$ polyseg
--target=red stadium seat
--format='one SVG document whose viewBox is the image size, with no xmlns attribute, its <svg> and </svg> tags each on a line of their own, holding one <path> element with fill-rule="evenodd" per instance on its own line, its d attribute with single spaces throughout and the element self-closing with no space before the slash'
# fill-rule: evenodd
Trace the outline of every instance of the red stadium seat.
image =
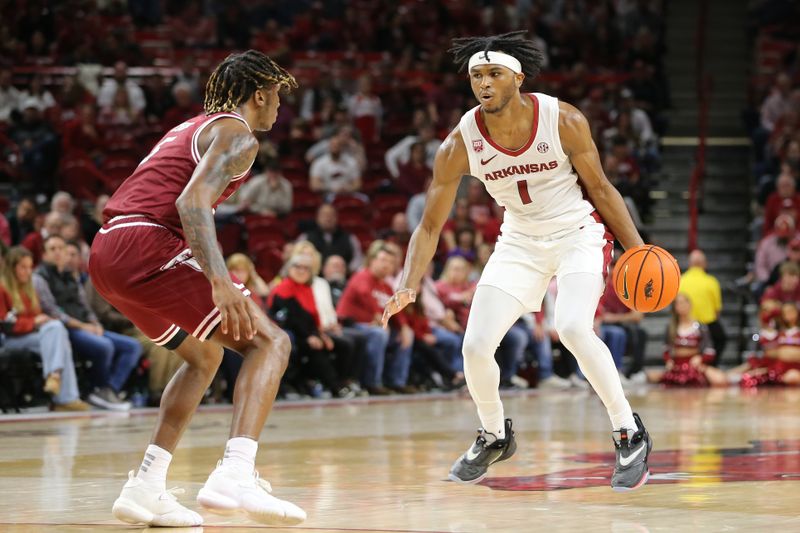
<svg viewBox="0 0 800 533">
<path fill-rule="evenodd" d="M 217 227 L 217 238 L 220 244 L 224 256 L 226 257 L 234 253 L 241 251 L 243 242 L 243 227 L 239 224 L 234 222 L 232 223 L 228 223 Z"/>
<path fill-rule="evenodd" d="M 247 249 L 252 253 L 256 253 L 264 249 L 272 249 L 281 251 L 286 242 L 286 238 L 282 232 L 275 231 L 269 228 L 259 228 L 248 232 L 247 239 Z"/>
<path fill-rule="evenodd" d="M 250 253 L 254 261 L 258 273 L 268 284 L 279 273 L 283 265 L 282 255 L 282 251 L 269 248 Z"/>
</svg>

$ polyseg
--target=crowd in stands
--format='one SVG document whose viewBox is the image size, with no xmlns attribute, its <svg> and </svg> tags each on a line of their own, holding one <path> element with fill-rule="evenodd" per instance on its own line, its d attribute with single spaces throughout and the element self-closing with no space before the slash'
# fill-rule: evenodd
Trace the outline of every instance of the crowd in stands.
<svg viewBox="0 0 800 533">
<path fill-rule="evenodd" d="M 751 108 L 745 115 L 747 128 L 754 148 L 753 187 L 754 207 L 751 239 L 754 251 L 752 268 L 739 282 L 748 289 L 758 308 L 756 345 L 747 361 L 731 371 L 734 381 L 738 379 L 744 387 L 768 384 L 800 384 L 800 354 L 797 336 L 798 329 L 797 310 L 800 305 L 800 234 L 797 227 L 800 215 L 800 195 L 797 190 L 797 181 L 800 176 L 800 49 L 797 45 L 798 32 L 796 25 L 790 22 L 798 13 L 794 3 L 768 2 L 755 2 L 751 7 L 751 32 L 754 38 L 754 73 L 751 83 Z"/>
<path fill-rule="evenodd" d="M 25 333 L 43 337 L 45 317 L 62 326 L 59 360 L 43 363 L 50 389 L 56 373 L 66 396 L 53 395 L 53 404 L 84 409 L 74 392 L 70 359 L 77 361 L 81 397 L 103 408 L 128 409 L 133 392 L 149 374 L 148 394 L 154 402 L 179 362 L 175 355 L 152 344 L 121 315 L 98 297 L 86 275 L 88 247 L 102 223 L 102 210 L 109 196 L 169 129 L 202 111 L 203 84 L 211 68 L 233 49 L 254 46 L 270 54 L 296 74 L 302 88 L 284 97 L 277 124 L 264 138 L 249 182 L 216 212 L 218 239 L 231 271 L 246 284 L 267 313 L 292 336 L 295 351 L 280 394 L 286 397 L 402 393 L 426 389 L 458 389 L 464 384 L 460 347 L 475 285 L 499 235 L 502 212 L 475 178 L 466 178 L 418 302 L 383 330 L 377 321 L 397 278 L 412 231 L 419 222 L 434 155 L 440 143 L 474 101 L 465 78 L 458 74 L 445 51 L 455 36 L 528 28 L 546 56 L 545 74 L 526 88 L 553 94 L 579 107 L 589 119 L 607 175 L 619 189 L 639 227 L 652 216 L 649 190 L 659 163 L 659 136 L 665 132 L 669 96 L 662 63 L 664 48 L 663 8 L 661 1 L 558 2 L 528 1 L 511 4 L 478 2 L 348 2 L 344 3 L 230 2 L 221 10 L 196 2 L 126 2 L 105 2 L 102 10 L 87 0 L 60 2 L 0 3 L 0 183 L 9 184 L 0 219 L 0 240 L 10 248 L 7 258 L 28 249 L 32 269 L 27 308 L 13 293 L 9 310 L 30 315 L 35 327 Z M 498 347 L 502 386 L 587 386 L 552 325 L 554 283 L 541 312 L 520 318 Z M 598 331 L 611 348 L 623 378 L 642 375 L 645 339 L 640 314 L 630 312 L 608 291 L 596 318 Z M 224 376 L 215 383 L 229 395 L 237 367 L 236 355 L 225 353 Z"/>
</svg>

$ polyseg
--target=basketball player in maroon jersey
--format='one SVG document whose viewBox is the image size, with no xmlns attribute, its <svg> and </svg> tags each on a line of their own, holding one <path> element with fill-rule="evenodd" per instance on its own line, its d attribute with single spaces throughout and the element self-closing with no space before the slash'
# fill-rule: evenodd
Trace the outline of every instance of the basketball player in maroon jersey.
<svg viewBox="0 0 800 533">
<path fill-rule="evenodd" d="M 479 483 L 493 463 L 510 458 L 517 448 L 510 418 L 506 420 L 498 391 L 500 373 L 493 354 L 508 329 L 525 312 L 538 311 L 551 277 L 557 276 L 558 288 L 554 323 L 563 344 L 575 355 L 583 372 L 603 402 L 611 421 L 616 460 L 610 486 L 619 492 L 641 487 L 648 479 L 647 459 L 653 444 L 639 416 L 630 409 L 609 351 L 593 330 L 593 319 L 604 285 L 615 236 L 626 249 L 644 244 L 619 193 L 605 176 L 586 118 L 573 106 L 541 93 L 522 94 L 519 90 L 526 76 L 536 76 L 541 68 L 542 55 L 521 31 L 498 36 L 455 39 L 452 50 L 456 62 L 467 67 L 472 90 L 480 105 L 466 113 L 438 150 L 422 220 L 412 236 L 398 290 L 385 307 L 383 323 L 415 299 L 420 281 L 436 249 L 441 229 L 451 210 L 461 178 L 466 174 L 479 178 L 493 198 L 506 209 L 498 243 L 481 276 L 470 310 L 463 346 L 465 377 L 483 426 L 475 442 L 454 462 L 448 477 L 459 483 Z M 604 220 L 614 233 L 606 231 Z"/>
<path fill-rule="evenodd" d="M 259 435 L 274 401 L 291 350 L 288 338 L 250 299 L 244 285 L 230 276 L 217 243 L 213 210 L 244 182 L 260 146 L 252 131 L 269 131 L 277 118 L 280 90 L 297 88 L 295 78 L 265 55 L 253 50 L 228 56 L 213 72 L 206 86 L 205 113 L 169 130 L 110 199 L 104 211 L 105 223 L 93 243 L 88 270 L 99 293 L 156 343 L 175 351 L 186 361 L 165 389 L 155 430 L 137 474 L 131 473 L 111 512 L 123 522 L 176 527 L 201 525 L 203 517 L 178 503 L 164 483 L 173 452 L 219 366 L 225 345 L 245 357 L 235 388 L 233 420 L 225 454 L 198 494 L 197 501 L 206 509 L 218 512 L 244 511 L 254 520 L 275 524 L 291 525 L 305 520 L 305 512 L 293 504 L 273 497 L 268 483 L 260 479 L 254 467 Z"/>
</svg>

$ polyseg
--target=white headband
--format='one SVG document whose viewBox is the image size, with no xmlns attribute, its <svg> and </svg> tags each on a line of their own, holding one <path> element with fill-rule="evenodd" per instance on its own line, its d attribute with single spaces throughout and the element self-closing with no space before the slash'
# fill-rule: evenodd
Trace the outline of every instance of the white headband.
<svg viewBox="0 0 800 533">
<path fill-rule="evenodd" d="M 489 51 L 487 52 L 481 51 L 472 55 L 468 64 L 468 70 L 479 65 L 499 65 L 507 67 L 515 73 L 521 73 L 522 70 L 520 61 L 512 56 L 499 51 Z"/>
</svg>

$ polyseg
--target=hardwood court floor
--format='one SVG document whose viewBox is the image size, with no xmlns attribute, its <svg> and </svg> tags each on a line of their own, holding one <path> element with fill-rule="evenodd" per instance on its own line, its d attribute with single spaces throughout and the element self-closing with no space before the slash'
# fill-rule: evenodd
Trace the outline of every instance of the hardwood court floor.
<svg viewBox="0 0 800 533">
<path fill-rule="evenodd" d="M 775 389 L 746 394 L 737 390 L 669 390 L 646 388 L 628 394 L 653 435 L 655 447 L 651 460 L 652 482 L 639 491 L 619 495 L 608 488 L 612 452 L 607 416 L 594 394 L 583 391 L 532 393 L 506 397 L 507 414 L 513 417 L 520 447 L 512 460 L 495 466 L 483 485 L 467 487 L 444 481 L 451 462 L 469 445 L 478 424 L 470 400 L 456 396 L 400 402 L 360 402 L 294 407 L 285 404 L 273 413 L 262 435 L 258 461 L 261 474 L 272 483 L 276 494 L 304 507 L 310 519 L 293 531 L 347 532 L 492 532 L 567 531 L 590 532 L 800 531 L 800 390 Z M 154 421 L 153 413 L 0 422 L 0 531 L 130 531 L 142 529 L 115 522 L 109 511 L 130 469 L 138 465 Z M 196 509 L 194 497 L 223 450 L 230 413 L 228 408 L 198 412 L 175 457 L 167 485 L 186 488 L 181 500 Z M 278 531 L 235 517 L 219 517 L 203 512 L 207 526 L 178 531 Z"/>
</svg>

